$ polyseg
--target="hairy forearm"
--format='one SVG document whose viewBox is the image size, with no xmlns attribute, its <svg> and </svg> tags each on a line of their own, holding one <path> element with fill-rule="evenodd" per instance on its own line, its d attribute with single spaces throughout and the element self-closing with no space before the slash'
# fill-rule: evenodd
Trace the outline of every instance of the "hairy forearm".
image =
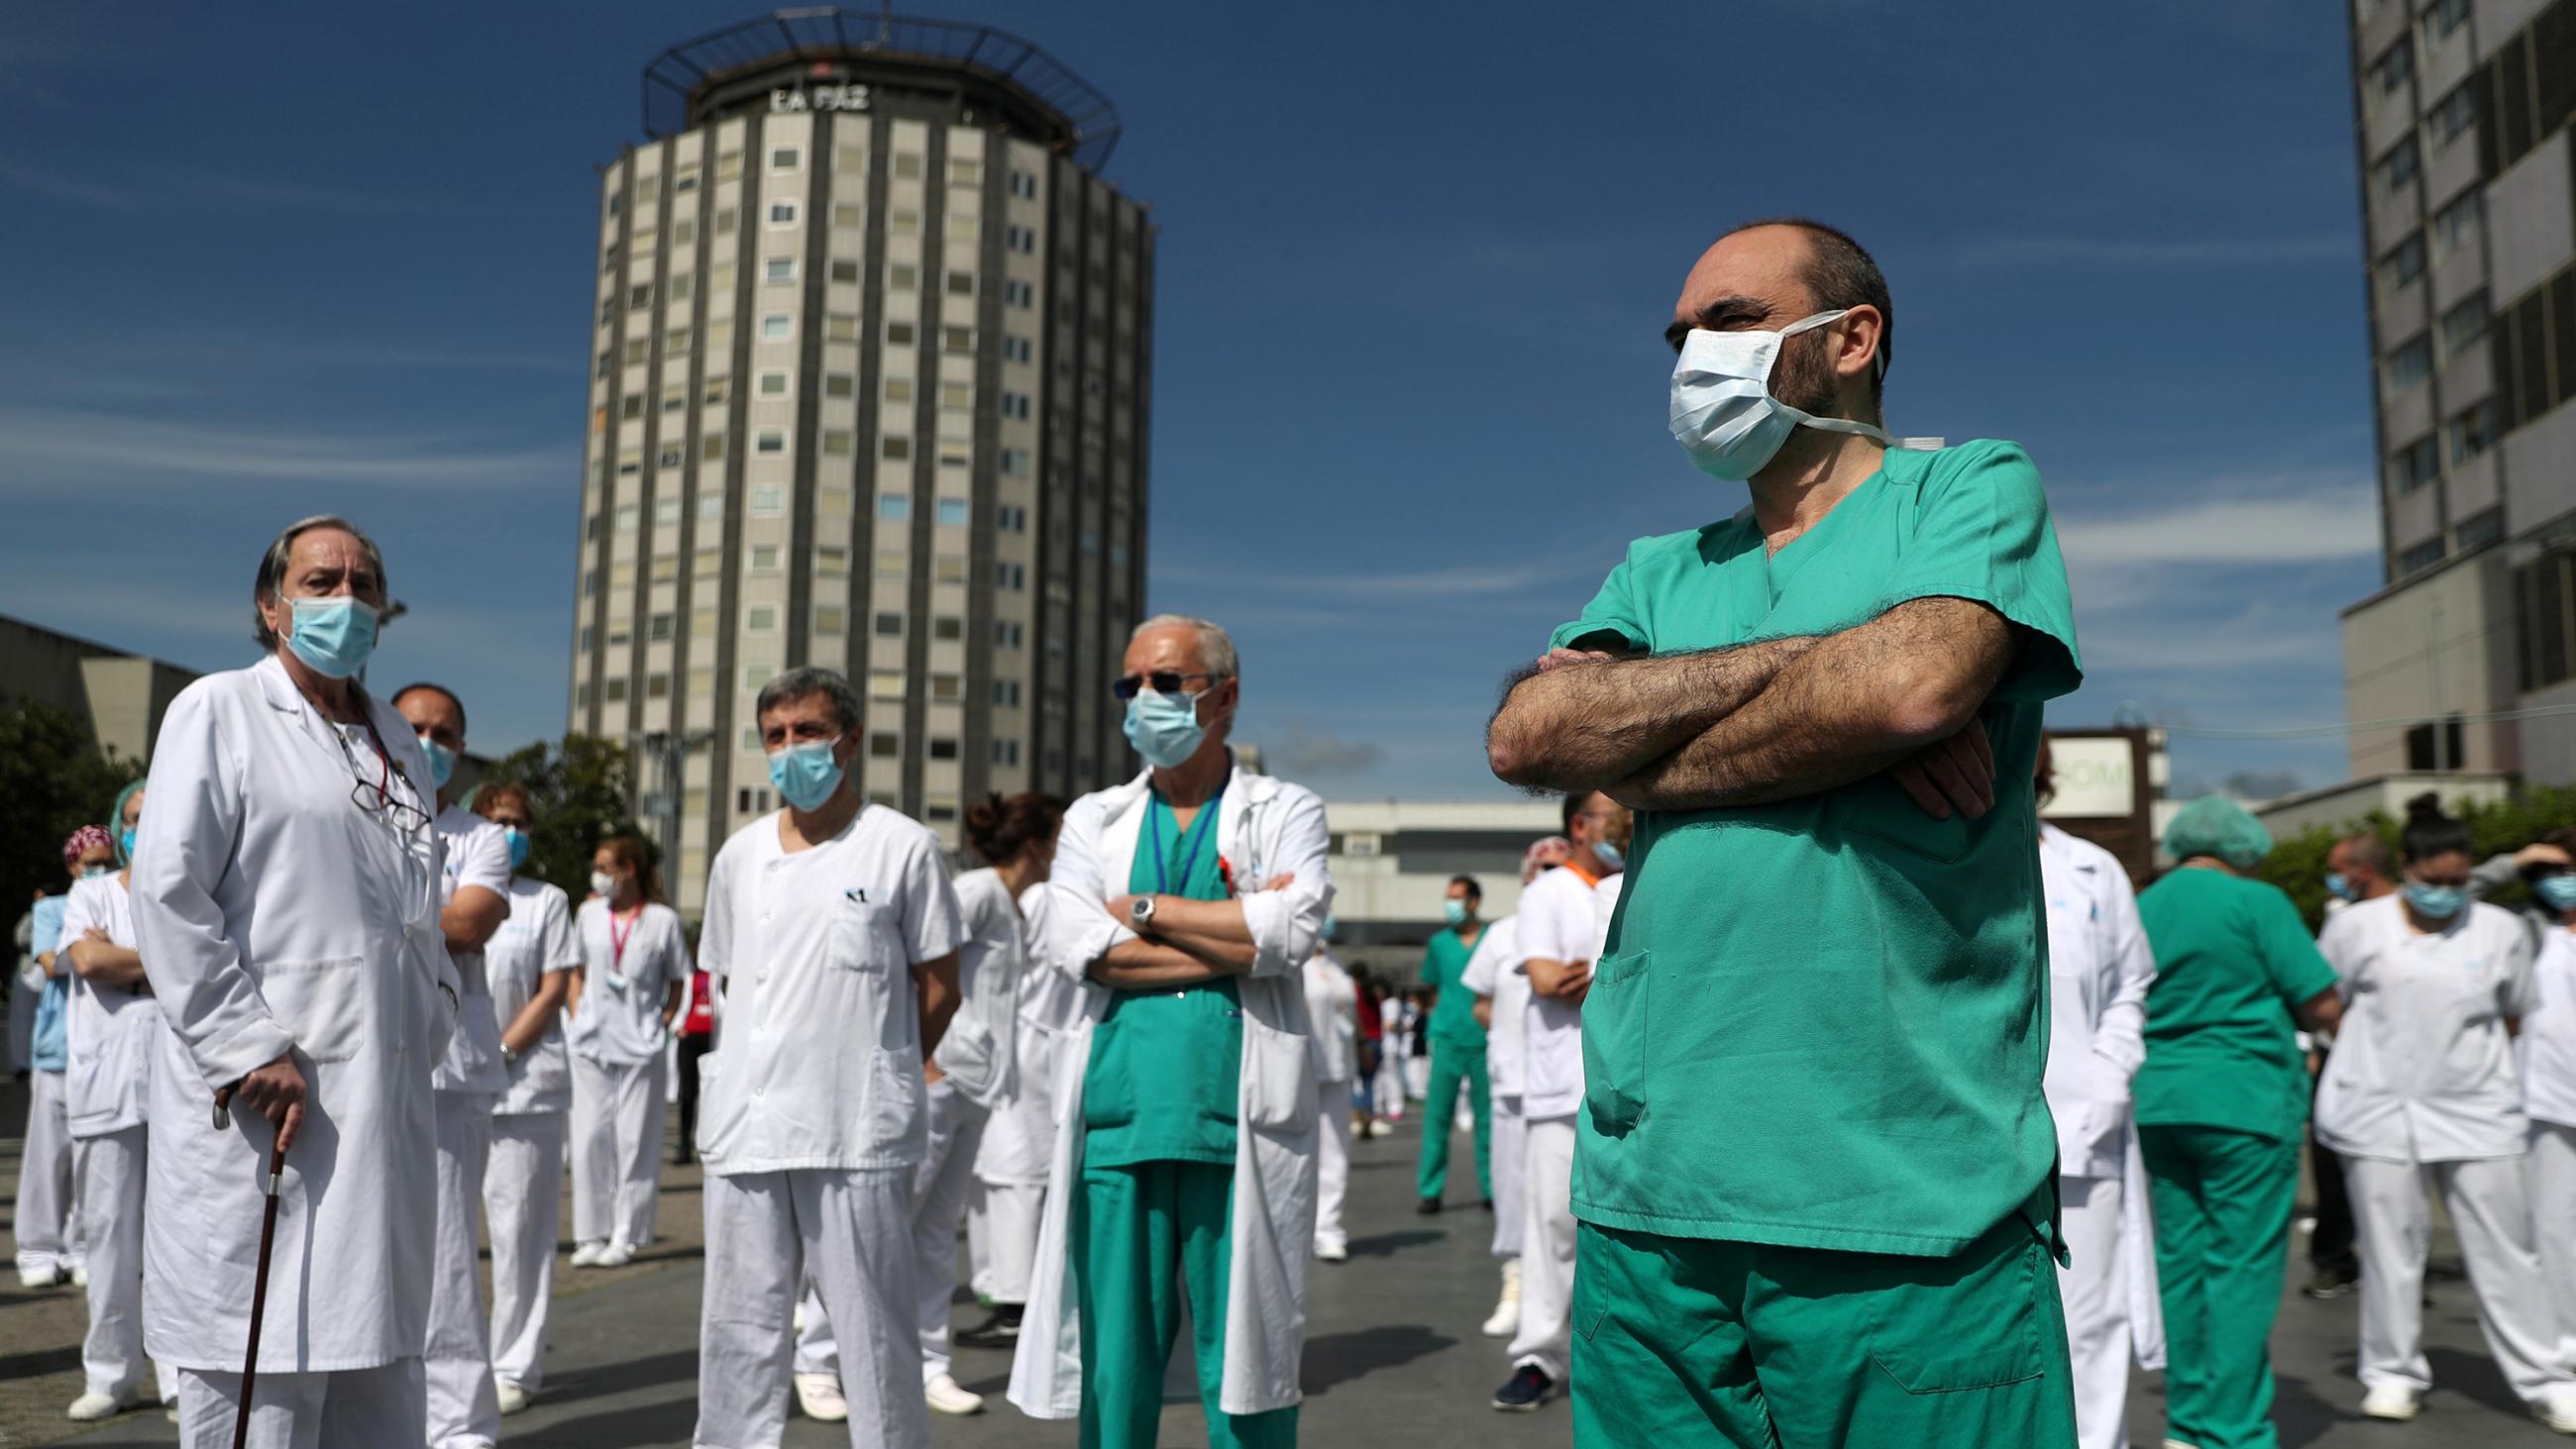
<svg viewBox="0 0 2576 1449">
<path fill-rule="evenodd" d="M 1239 971 L 1251 969 L 1257 955 L 1240 900 L 1205 901 L 1162 895 L 1155 900 L 1154 937 L 1200 960 L 1223 964 Z"/>
<path fill-rule="evenodd" d="M 488 888 L 473 886 L 459 891 L 441 910 L 441 927 L 451 954 L 480 952 L 509 915 L 508 903 Z"/>
<path fill-rule="evenodd" d="M 1612 797 L 1636 810 L 1700 810 L 1763 804 L 1811 795 L 1878 774 L 1968 725 L 2010 661 L 2010 629 L 1994 611 L 1969 601 L 1937 598 L 1909 602 L 1862 626 L 1828 637 L 1784 667 L 1748 700 L 1678 749 L 1606 787 Z"/>
<path fill-rule="evenodd" d="M 1525 967 L 1534 994 L 1544 997 L 1561 998 L 1576 996 L 1587 987 L 1592 974 L 1590 963 L 1585 961 L 1565 962 L 1542 958 L 1531 958 Z"/>
<path fill-rule="evenodd" d="M 1113 947 L 1086 968 L 1087 977 L 1100 985 L 1121 989 L 1168 989 L 1204 983 L 1226 975 L 1240 974 L 1240 969 L 1203 959 L 1174 945 L 1134 938 Z"/>
<path fill-rule="evenodd" d="M 546 972 L 541 978 L 538 990 L 520 1010 L 502 1033 L 502 1044 L 515 1053 L 524 1054 L 542 1039 L 565 1004 L 569 972 Z"/>
<path fill-rule="evenodd" d="M 953 953 L 914 967 L 921 1034 L 921 1053 L 926 1064 L 940 1043 L 960 1004 L 961 996 L 958 981 L 959 957 Z"/>
<path fill-rule="evenodd" d="M 1809 652 L 1816 640 L 1790 637 L 1714 651 L 1643 658 L 1577 661 L 1532 671 L 1514 683 L 1488 729 L 1489 766 L 1500 779 L 1526 788 L 1576 792 L 1607 788 L 1667 756 L 1752 699 L 1789 664 Z"/>
</svg>

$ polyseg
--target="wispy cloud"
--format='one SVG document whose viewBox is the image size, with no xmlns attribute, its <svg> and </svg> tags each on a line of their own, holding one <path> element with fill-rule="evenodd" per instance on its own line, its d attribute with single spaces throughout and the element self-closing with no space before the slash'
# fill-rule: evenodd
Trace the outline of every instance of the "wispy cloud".
<svg viewBox="0 0 2576 1449">
<path fill-rule="evenodd" d="M 1304 717 L 1291 714 L 1281 721 L 1279 733 L 1266 744 L 1275 761 L 1291 776 L 1338 776 L 1363 772 L 1381 763 L 1387 754 L 1384 745 L 1374 740 L 1337 734 L 1314 724 Z"/>
<path fill-rule="evenodd" d="M 225 479 L 330 481 L 350 484 L 506 487 L 569 477 L 577 467 L 577 452 L 570 447 L 490 448 L 458 435 L 419 438 L 193 424 L 78 410 L 0 409 L 0 494 L 96 488 L 101 483 Z"/>
<path fill-rule="evenodd" d="M 2380 551 L 2379 522 L 2364 484 L 2328 488 L 2309 483 L 2298 493 L 2266 496 L 2260 483 L 2229 491 L 2237 496 L 2193 498 L 2159 509 L 2099 515 L 2081 505 L 2061 510 L 2056 519 L 2061 546 L 2072 567 L 2214 565 L 2318 562 L 2373 557 Z"/>
</svg>

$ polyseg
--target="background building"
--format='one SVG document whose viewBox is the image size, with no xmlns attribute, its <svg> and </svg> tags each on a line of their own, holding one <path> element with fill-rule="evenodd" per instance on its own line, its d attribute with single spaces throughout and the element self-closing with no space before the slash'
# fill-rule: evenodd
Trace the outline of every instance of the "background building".
<svg viewBox="0 0 2576 1449">
<path fill-rule="evenodd" d="M 2351 33 L 2373 353 L 2386 587 L 2343 613 L 2351 773 L 2360 780 L 2407 771 L 2476 770 L 2551 781 L 2576 780 L 2576 712 L 2496 719 L 2495 714 L 2576 706 L 2576 407 L 2576 200 L 2569 123 L 2576 114 L 2576 5 L 2518 0 L 2354 0 Z"/>
<path fill-rule="evenodd" d="M 88 722 L 97 748 L 110 758 L 148 761 L 163 715 L 176 695 L 199 676 L 195 672 L 148 657 L 131 654 L 10 617 L 0 616 L 0 700 L 25 697 L 66 711 Z M 249 653 L 250 613 L 244 607 L 242 633 L 245 654 Z"/>
<path fill-rule="evenodd" d="M 682 906 L 694 909 L 712 850 L 743 821 L 775 807 L 751 710 L 759 687 L 782 668 L 811 662 L 845 670 L 868 701 L 860 787 L 955 838 L 961 805 L 987 792 L 1037 788 L 1071 795 L 1125 776 L 1131 764 L 1109 688 L 1144 595 L 1153 230 L 1144 210 L 1099 177 L 1119 130 L 1110 102 L 1030 43 L 984 27 L 812 8 L 763 17 L 667 50 L 644 73 L 646 142 L 601 170 L 601 228 L 570 720 L 572 729 L 636 743 L 647 816 L 664 820 Z"/>
</svg>

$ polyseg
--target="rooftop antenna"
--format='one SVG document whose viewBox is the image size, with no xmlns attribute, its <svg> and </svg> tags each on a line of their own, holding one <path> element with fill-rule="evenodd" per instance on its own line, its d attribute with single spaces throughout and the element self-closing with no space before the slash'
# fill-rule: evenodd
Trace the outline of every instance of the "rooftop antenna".
<svg viewBox="0 0 2576 1449">
<path fill-rule="evenodd" d="M 880 0 L 879 46 L 882 47 L 890 45 L 891 33 L 891 23 L 893 18 L 892 0 Z"/>
</svg>

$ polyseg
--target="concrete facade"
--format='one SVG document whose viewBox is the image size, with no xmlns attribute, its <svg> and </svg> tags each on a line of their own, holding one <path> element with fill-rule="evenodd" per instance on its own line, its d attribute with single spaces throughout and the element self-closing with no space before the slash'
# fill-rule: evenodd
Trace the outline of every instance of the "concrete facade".
<svg viewBox="0 0 2576 1449">
<path fill-rule="evenodd" d="M 175 695 L 199 676 L 193 671 L 51 630 L 28 621 L 0 615 L 0 699 L 31 698 L 75 714 L 87 722 L 98 749 L 114 758 L 148 760 L 164 712 Z"/>
<path fill-rule="evenodd" d="M 2373 355 L 2385 588 L 2344 612 L 2351 773 L 2357 777 L 2442 768 L 2500 771 L 2563 782 L 2576 751 L 2561 743 L 2528 749 L 2533 721 L 2505 717 L 2576 676 L 2576 162 L 2569 132 L 2576 108 L 2576 5 L 2564 0 L 2353 0 L 2350 30 Z"/>
</svg>

